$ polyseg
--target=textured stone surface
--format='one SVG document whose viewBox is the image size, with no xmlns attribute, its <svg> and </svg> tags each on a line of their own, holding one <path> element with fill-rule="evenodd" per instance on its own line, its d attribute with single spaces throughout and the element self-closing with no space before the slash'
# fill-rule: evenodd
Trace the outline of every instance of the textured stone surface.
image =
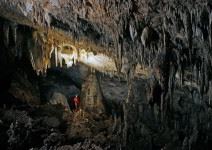
<svg viewBox="0 0 212 150">
<path fill-rule="evenodd" d="M 98 79 L 95 73 L 90 73 L 85 82 L 83 83 L 81 91 L 82 107 L 85 111 L 92 112 L 96 112 L 94 113 L 100 114 L 105 113 L 104 98 L 103 100 L 102 90 L 100 86 L 100 84 Z"/>
</svg>

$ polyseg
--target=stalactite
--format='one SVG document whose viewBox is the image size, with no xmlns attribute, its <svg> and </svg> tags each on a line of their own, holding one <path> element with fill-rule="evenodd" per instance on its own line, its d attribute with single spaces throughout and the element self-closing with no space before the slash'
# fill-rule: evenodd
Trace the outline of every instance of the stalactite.
<svg viewBox="0 0 212 150">
<path fill-rule="evenodd" d="M 192 53 L 192 40 L 193 34 L 192 27 L 191 18 L 192 16 L 188 10 L 186 12 L 186 30 L 188 42 L 189 48 L 190 61 L 191 63 Z"/>
<path fill-rule="evenodd" d="M 35 63 L 34 58 L 32 52 L 30 52 L 30 54 L 31 60 L 30 58 L 32 66 L 35 70 Z"/>
<path fill-rule="evenodd" d="M 9 26 L 7 24 L 3 24 L 3 30 L 4 34 L 3 32 L 4 36 L 4 42 L 5 46 L 8 46 L 9 44 Z"/>
<path fill-rule="evenodd" d="M 63 64 L 62 63 L 63 58 L 62 58 L 60 50 L 57 55 L 58 55 L 58 57 L 59 63 L 61 68 Z"/>
<path fill-rule="evenodd" d="M 211 50 L 212 48 L 212 12 L 210 12 L 209 15 L 209 44 Z"/>
<path fill-rule="evenodd" d="M 122 43 L 123 45 L 122 41 L 119 40 L 117 43 L 117 52 L 118 50 L 117 55 L 117 71 L 120 72 L 121 72 L 122 64 L 122 48 L 123 50 Z M 121 42 L 121 43 L 120 44 L 120 42 Z"/>
<path fill-rule="evenodd" d="M 56 46 L 55 48 L 55 60 L 56 68 L 58 65 L 58 50 Z"/>
<path fill-rule="evenodd" d="M 208 94 L 209 96 L 208 101 L 209 107 L 211 105 L 212 93 L 212 81 L 209 81 L 209 88 Z"/>
<path fill-rule="evenodd" d="M 50 54 L 49 52 L 49 57 L 51 60 L 52 54 L 54 52 L 55 48 L 52 43 Z"/>
<path fill-rule="evenodd" d="M 11 25 L 11 27 L 14 43 L 15 41 L 15 45 L 17 42 L 17 23 L 16 25 L 15 23 Z"/>
<path fill-rule="evenodd" d="M 130 34 L 132 41 L 134 41 L 137 35 L 137 32 L 134 26 L 130 24 L 129 27 Z"/>
<path fill-rule="evenodd" d="M 142 44 L 145 46 L 143 47 L 147 47 L 148 38 L 149 32 L 149 27 L 145 27 L 142 32 L 141 38 Z"/>
<path fill-rule="evenodd" d="M 174 72 L 174 66 L 171 65 L 170 68 L 169 73 L 170 71 L 169 76 L 169 90 L 170 102 L 171 103 L 169 104 L 171 109 L 173 106 L 173 96 L 174 88 L 175 88 L 174 85 L 175 80 L 174 82 L 175 78 L 174 80 L 175 72 L 174 74 L 175 70 Z"/>
<path fill-rule="evenodd" d="M 151 68 L 151 48 L 149 48 L 148 53 L 148 67 Z"/>
<path fill-rule="evenodd" d="M 50 27 L 51 22 L 51 18 L 47 9 L 45 9 L 44 12 L 44 21 L 46 26 L 49 27 Z"/>
</svg>

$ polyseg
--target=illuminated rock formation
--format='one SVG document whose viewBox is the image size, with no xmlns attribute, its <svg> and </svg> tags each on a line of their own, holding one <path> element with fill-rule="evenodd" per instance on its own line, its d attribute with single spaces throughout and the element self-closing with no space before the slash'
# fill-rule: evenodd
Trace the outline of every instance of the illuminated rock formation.
<svg viewBox="0 0 212 150">
<path fill-rule="evenodd" d="M 105 109 L 103 97 L 101 88 L 99 84 L 99 81 L 96 76 L 95 73 L 91 73 L 86 80 L 84 84 L 83 82 L 81 93 L 82 103 L 82 108 L 86 111 L 95 113 L 100 114 L 105 113 Z"/>
</svg>

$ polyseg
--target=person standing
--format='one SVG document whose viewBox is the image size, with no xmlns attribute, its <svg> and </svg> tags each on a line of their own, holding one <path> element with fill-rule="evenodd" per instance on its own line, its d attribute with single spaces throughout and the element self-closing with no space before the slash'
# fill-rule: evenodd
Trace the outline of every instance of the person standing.
<svg viewBox="0 0 212 150">
<path fill-rule="evenodd" d="M 76 112 L 77 111 L 79 110 L 80 101 L 80 97 L 78 95 L 74 96 L 71 100 L 72 110 Z"/>
</svg>

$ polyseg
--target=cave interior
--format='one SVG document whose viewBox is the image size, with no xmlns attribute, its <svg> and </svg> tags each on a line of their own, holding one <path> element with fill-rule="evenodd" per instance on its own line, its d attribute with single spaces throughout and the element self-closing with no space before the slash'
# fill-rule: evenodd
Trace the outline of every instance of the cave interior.
<svg viewBox="0 0 212 150">
<path fill-rule="evenodd" d="M 212 0 L 206 0 L 117 0 L 34 0 L 0 0 L 0 143 L 1 149 L 10 150 L 114 150 L 210 150 L 212 146 L 212 35 Z"/>
</svg>

